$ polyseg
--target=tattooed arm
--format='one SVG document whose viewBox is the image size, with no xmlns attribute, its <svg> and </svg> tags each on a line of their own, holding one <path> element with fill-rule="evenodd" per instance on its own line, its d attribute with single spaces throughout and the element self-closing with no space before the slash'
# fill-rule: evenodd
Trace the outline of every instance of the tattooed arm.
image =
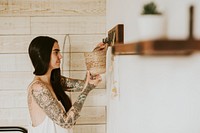
<svg viewBox="0 0 200 133">
<path fill-rule="evenodd" d="M 74 79 L 65 77 L 63 76 L 61 76 L 61 84 L 65 92 L 66 91 L 73 92 L 82 91 L 84 87 L 85 83 L 85 80 Z"/>
<path fill-rule="evenodd" d="M 73 105 L 68 112 L 65 112 L 61 106 L 58 102 L 58 100 L 54 98 L 52 94 L 49 90 L 46 85 L 39 81 L 37 82 L 35 82 L 32 86 L 32 93 L 33 97 L 38 105 L 42 108 L 49 118 L 50 118 L 57 124 L 64 128 L 72 128 L 75 123 L 79 117 L 80 116 L 79 114 L 82 108 L 88 94 L 95 86 L 91 84 L 88 84 L 81 94 L 79 95 L 77 100 Z"/>
</svg>

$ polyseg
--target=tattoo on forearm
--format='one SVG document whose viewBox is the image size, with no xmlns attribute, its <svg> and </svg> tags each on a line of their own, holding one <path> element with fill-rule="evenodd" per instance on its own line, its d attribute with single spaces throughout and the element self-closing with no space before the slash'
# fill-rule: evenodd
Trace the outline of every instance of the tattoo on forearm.
<svg viewBox="0 0 200 133">
<path fill-rule="evenodd" d="M 67 91 L 74 91 L 72 92 L 77 91 L 82 91 L 82 90 L 84 87 L 85 81 L 83 80 L 75 79 L 67 78 L 63 76 L 61 76 L 61 85 L 62 85 L 64 90 Z"/>
<path fill-rule="evenodd" d="M 91 84 L 88 84 L 86 88 L 84 90 L 78 97 L 77 101 L 72 105 L 76 108 L 77 108 L 78 111 L 81 111 L 83 104 L 89 92 L 94 88 L 95 88 L 95 86 Z"/>
<path fill-rule="evenodd" d="M 43 83 L 39 82 L 36 83 L 40 85 L 40 89 L 32 89 L 32 94 L 36 102 L 54 122 L 64 128 L 72 128 L 75 123 L 80 116 L 81 115 L 79 115 L 85 101 L 88 94 L 94 87 L 94 85 L 89 84 L 79 96 L 77 100 L 73 105 L 68 112 L 65 112 L 59 103 L 57 99 L 55 99 L 49 90 Z"/>
</svg>

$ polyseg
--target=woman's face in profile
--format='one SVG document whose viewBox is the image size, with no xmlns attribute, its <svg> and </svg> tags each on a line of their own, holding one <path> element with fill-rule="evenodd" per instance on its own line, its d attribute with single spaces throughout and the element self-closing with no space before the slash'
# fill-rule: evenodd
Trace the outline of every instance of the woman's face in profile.
<svg viewBox="0 0 200 133">
<path fill-rule="evenodd" d="M 52 49 L 50 61 L 49 68 L 53 69 L 58 68 L 60 67 L 61 59 L 62 59 L 62 55 L 61 55 L 59 46 L 57 42 L 55 42 Z"/>
</svg>

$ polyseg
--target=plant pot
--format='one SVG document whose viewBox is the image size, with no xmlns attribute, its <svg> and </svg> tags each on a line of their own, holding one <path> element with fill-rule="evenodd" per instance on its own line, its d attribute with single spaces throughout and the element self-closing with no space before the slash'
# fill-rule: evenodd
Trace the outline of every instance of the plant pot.
<svg viewBox="0 0 200 133">
<path fill-rule="evenodd" d="M 139 38 L 142 40 L 151 40 L 162 39 L 166 37 L 166 24 L 165 17 L 161 15 L 141 15 L 138 20 L 138 24 Z"/>
</svg>

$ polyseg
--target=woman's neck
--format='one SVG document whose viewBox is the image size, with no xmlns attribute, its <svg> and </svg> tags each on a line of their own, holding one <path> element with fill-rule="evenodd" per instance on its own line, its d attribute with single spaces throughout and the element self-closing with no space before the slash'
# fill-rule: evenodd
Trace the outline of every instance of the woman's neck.
<svg viewBox="0 0 200 133">
<path fill-rule="evenodd" d="M 38 79 L 46 83 L 50 84 L 51 71 L 47 71 L 47 73 L 43 75 L 37 76 L 35 76 L 35 79 Z"/>
</svg>

